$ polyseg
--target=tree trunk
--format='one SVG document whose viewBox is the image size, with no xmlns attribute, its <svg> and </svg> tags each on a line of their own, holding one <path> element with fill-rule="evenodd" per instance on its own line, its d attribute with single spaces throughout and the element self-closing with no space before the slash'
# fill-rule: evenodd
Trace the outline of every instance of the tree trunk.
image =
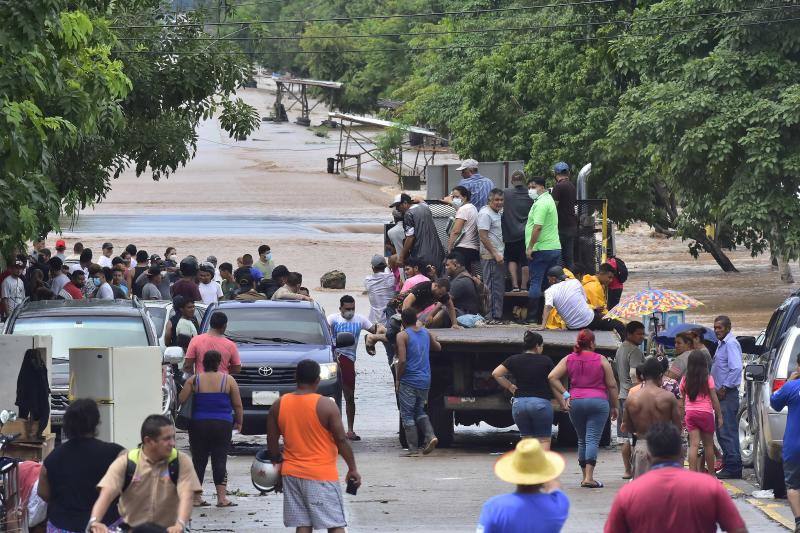
<svg viewBox="0 0 800 533">
<path fill-rule="evenodd" d="M 778 258 L 778 269 L 780 276 L 781 281 L 785 283 L 790 284 L 794 283 L 794 279 L 791 270 L 788 259 L 782 254 Z"/>
<path fill-rule="evenodd" d="M 692 236 L 702 247 L 704 250 L 712 256 L 724 272 L 739 272 L 731 261 L 717 243 L 709 238 L 702 229 Z"/>
</svg>

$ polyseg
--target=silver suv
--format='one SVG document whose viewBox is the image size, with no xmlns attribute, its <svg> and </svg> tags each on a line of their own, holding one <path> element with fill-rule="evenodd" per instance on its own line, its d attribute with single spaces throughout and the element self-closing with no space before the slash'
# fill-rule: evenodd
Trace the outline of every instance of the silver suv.
<svg viewBox="0 0 800 533">
<path fill-rule="evenodd" d="M 749 423 L 753 441 L 753 464 L 758 484 L 763 489 L 773 489 L 777 495 L 784 492 L 782 460 L 782 447 L 787 415 L 787 408 L 779 412 L 770 408 L 770 396 L 783 386 L 797 365 L 797 358 L 800 351 L 800 327 L 793 325 L 787 329 L 770 350 L 765 353 L 753 363 L 745 366 L 745 379 L 747 383 L 747 392 L 745 396 L 749 414 Z"/>
</svg>

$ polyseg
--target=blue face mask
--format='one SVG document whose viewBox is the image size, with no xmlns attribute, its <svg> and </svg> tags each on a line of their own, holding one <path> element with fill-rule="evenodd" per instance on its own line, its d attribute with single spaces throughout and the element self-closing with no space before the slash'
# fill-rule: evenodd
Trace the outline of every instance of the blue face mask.
<svg viewBox="0 0 800 533">
<path fill-rule="evenodd" d="M 266 261 L 268 261 L 272 260 L 272 256 L 271 252 L 267 252 L 265 256 Z"/>
<path fill-rule="evenodd" d="M 95 287 L 99 287 L 101 284 L 101 280 L 98 278 L 92 278 L 92 281 Z"/>
</svg>

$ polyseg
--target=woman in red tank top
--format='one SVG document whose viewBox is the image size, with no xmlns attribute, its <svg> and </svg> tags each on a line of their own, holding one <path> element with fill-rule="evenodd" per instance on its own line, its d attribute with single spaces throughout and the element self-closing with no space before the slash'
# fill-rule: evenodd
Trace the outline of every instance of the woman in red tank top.
<svg viewBox="0 0 800 533">
<path fill-rule="evenodd" d="M 574 351 L 559 362 L 548 377 L 552 388 L 563 409 L 568 411 L 578 438 L 579 464 L 583 472 L 582 488 L 600 488 L 604 485 L 593 477 L 601 437 L 610 412 L 612 421 L 617 419 L 616 401 L 617 397 L 617 386 L 610 363 L 603 355 L 594 352 L 595 338 L 592 331 L 584 329 L 578 335 Z M 567 392 L 562 382 L 563 377 L 569 377 L 570 390 Z"/>
</svg>

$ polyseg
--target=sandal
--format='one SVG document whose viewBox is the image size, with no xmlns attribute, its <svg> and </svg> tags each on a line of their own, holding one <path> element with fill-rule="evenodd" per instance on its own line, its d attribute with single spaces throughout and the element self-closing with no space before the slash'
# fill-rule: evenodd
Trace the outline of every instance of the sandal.
<svg viewBox="0 0 800 533">
<path fill-rule="evenodd" d="M 218 503 L 217 502 L 216 507 L 220 508 L 231 507 L 235 507 L 239 505 L 229 500 L 228 502 L 224 504 Z"/>
<path fill-rule="evenodd" d="M 620 477 L 624 480 L 629 480 L 633 478 L 632 474 L 625 474 Z"/>
<path fill-rule="evenodd" d="M 359 436 L 353 432 L 348 432 L 346 437 L 347 437 L 348 440 L 353 441 L 360 441 L 362 440 L 360 436 Z"/>
<path fill-rule="evenodd" d="M 603 483 L 595 479 L 592 483 L 588 483 L 582 482 L 580 486 L 583 488 L 589 488 L 593 489 L 602 488 L 604 487 Z"/>
<path fill-rule="evenodd" d="M 202 500 L 198 503 L 193 503 L 193 507 L 210 507 L 211 504 L 208 502 L 204 500 Z"/>
</svg>

